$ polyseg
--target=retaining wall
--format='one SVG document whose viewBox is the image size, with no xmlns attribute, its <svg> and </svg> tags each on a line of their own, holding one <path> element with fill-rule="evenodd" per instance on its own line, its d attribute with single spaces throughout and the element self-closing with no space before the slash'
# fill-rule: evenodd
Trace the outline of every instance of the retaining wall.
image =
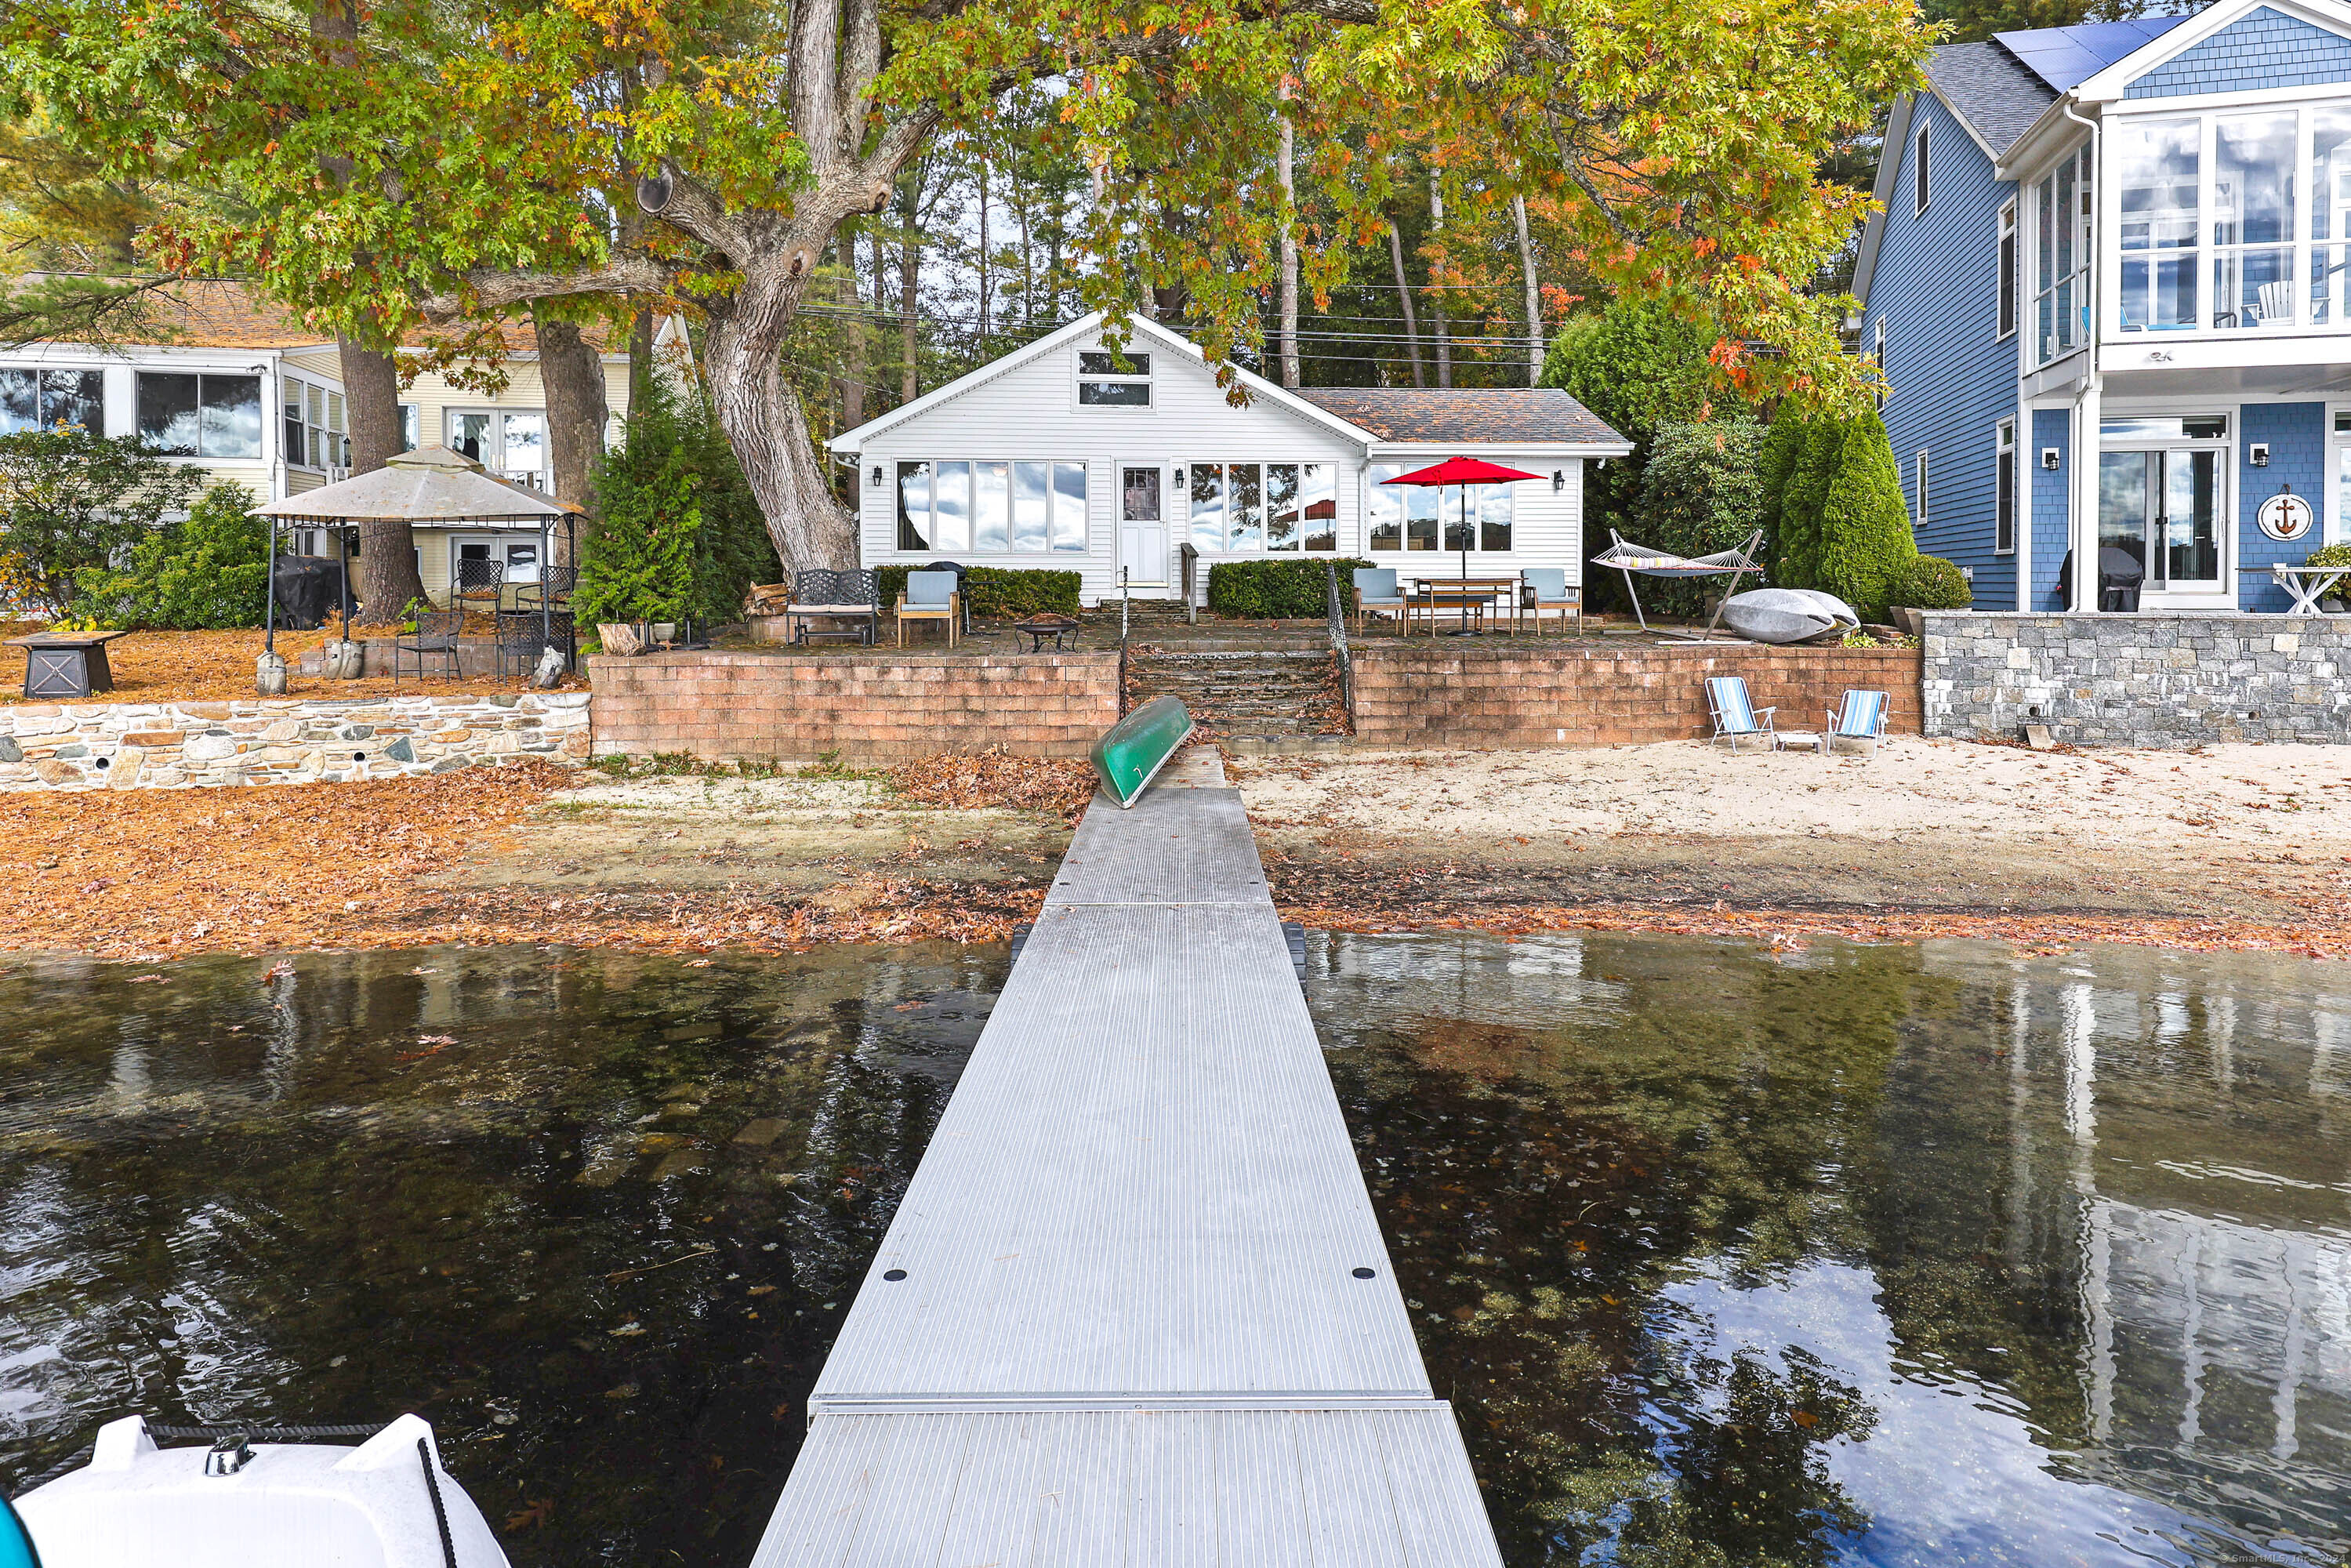
<svg viewBox="0 0 2351 1568">
<path fill-rule="evenodd" d="M 862 649 L 815 654 L 706 651 L 590 660 L 595 756 L 683 752 L 705 760 L 811 758 L 831 751 L 854 759 L 900 759 L 946 752 L 995 749 L 1025 757 L 1082 757 L 1119 715 L 1119 656 L 1116 652 L 956 654 Z"/>
<path fill-rule="evenodd" d="M 2351 743 L 2351 616 L 1935 613 L 1927 616 L 1921 685 L 1927 732 L 1935 735 L 2013 734 L 2024 723 L 2046 723 L 2058 739 L 2074 744 L 2183 747 L 2221 741 Z"/>
<path fill-rule="evenodd" d="M 477 696 L 407 696 L 347 701 L 261 699 L 214 702 L 0 706 L 0 789 L 171 788 L 333 781 L 437 772 L 531 757 L 577 766 L 589 754 L 589 696 L 583 692 Z"/>
<path fill-rule="evenodd" d="M 1713 733 L 1702 682 L 1710 675 L 1742 675 L 1757 709 L 1776 706 L 1779 728 L 1818 732 L 1827 711 L 1850 688 L 1882 689 L 1889 694 L 1888 732 L 1918 734 L 1920 650 L 1912 648 L 1716 646 L 1605 641 L 1542 647 L 1527 643 L 1423 643 L 1372 638 L 1354 644 L 1354 736 L 1357 746 L 1398 748 L 1445 747 L 1513 749 L 1651 742 L 1706 737 Z"/>
</svg>

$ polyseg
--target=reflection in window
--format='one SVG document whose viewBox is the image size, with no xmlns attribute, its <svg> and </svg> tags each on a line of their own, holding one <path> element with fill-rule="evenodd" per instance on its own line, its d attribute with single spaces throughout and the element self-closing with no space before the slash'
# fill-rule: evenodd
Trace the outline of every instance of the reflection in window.
<svg viewBox="0 0 2351 1568">
<path fill-rule="evenodd" d="M 1050 465 L 1038 462 L 1019 462 L 1012 465 L 1012 507 L 1010 548 L 1015 551 L 1040 552 L 1048 549 L 1050 473 Z"/>
<path fill-rule="evenodd" d="M 1251 463 L 1228 465 L 1229 528 L 1227 547 L 1235 552 L 1260 549 L 1263 538 L 1263 512 L 1261 465 Z"/>
<path fill-rule="evenodd" d="M 2295 321 L 2292 240 L 2294 236 L 2296 114 L 2289 112 L 2216 121 L 2212 233 L 2213 326 L 2228 329 L 2289 326 Z"/>
<path fill-rule="evenodd" d="M 1294 464 L 1269 464 L 1264 466 L 1265 547 L 1270 551 L 1295 551 L 1300 548 L 1302 533 L 1299 504 L 1299 465 Z"/>
<path fill-rule="evenodd" d="M 1086 549 L 1086 467 L 1081 462 L 1007 461 L 901 462 L 897 464 L 897 549 L 914 552 L 1041 553 L 1050 551 L 1081 552 Z"/>
<path fill-rule="evenodd" d="M 2351 287 L 2346 287 L 2346 277 L 2351 271 L 2351 110 L 2321 108 L 2312 112 L 2309 231 L 2314 242 L 2310 258 L 2310 307 L 2312 325 L 2336 324 L 2351 317 Z"/>
<path fill-rule="evenodd" d="M 2034 189 L 2037 223 L 2035 323 L 2043 362 L 2067 352 L 2086 340 L 2087 279 L 2091 251 L 2088 230 L 2090 159 L 2087 148 L 2070 157 Z"/>
<path fill-rule="evenodd" d="M 1333 551 L 1337 549 L 1335 474 L 1335 465 L 1320 463 L 1301 465 L 1299 496 L 1305 549 L 1311 551 Z"/>
<path fill-rule="evenodd" d="M 1440 543 L 1440 501 L 1436 487 L 1421 486 L 1391 487 L 1402 490 L 1404 498 L 1406 548 L 1408 551 L 1436 550 Z"/>
<path fill-rule="evenodd" d="M 2123 330 L 2178 329 L 2196 325 L 2196 248 L 2199 217 L 2199 120 L 2120 124 L 2113 133 L 2119 208 L 2118 242 L 2120 247 L 2119 308 Z"/>
<path fill-rule="evenodd" d="M 137 379 L 137 425 L 142 440 L 160 455 L 231 459 L 257 459 L 261 452 L 262 413 L 258 376 L 140 372 Z"/>
<path fill-rule="evenodd" d="M 969 550 L 971 543 L 971 465 L 967 461 L 937 463 L 935 474 L 933 549 L 958 552 Z"/>
<path fill-rule="evenodd" d="M 1146 407 L 1151 403 L 1150 357 L 1148 353 L 1082 350 L 1077 354 L 1079 402 L 1083 406 Z"/>
<path fill-rule="evenodd" d="M 1479 486 L 1478 497 L 1479 526 L 1479 549 L 1490 552 L 1506 552 L 1512 549 L 1516 484 L 1506 483 Z"/>
<path fill-rule="evenodd" d="M 1404 472 L 1404 465 L 1394 464 L 1373 464 L 1367 468 L 1364 500 L 1368 549 L 1374 551 L 1395 551 L 1403 549 L 1403 500 L 1396 487 L 1384 483 Z"/>
<path fill-rule="evenodd" d="M 897 549 L 911 551 L 928 551 L 934 548 L 930 536 L 932 511 L 932 465 L 925 462 L 899 462 L 898 466 L 898 513 Z"/>
<path fill-rule="evenodd" d="M 1082 552 L 1087 547 L 1087 497 L 1085 465 L 1075 463 L 1058 463 L 1053 465 L 1054 485 L 1050 547 L 1055 551 Z"/>
<path fill-rule="evenodd" d="M 1190 526 L 1193 547 L 1202 552 L 1219 552 L 1223 549 L 1224 528 L 1223 471 L 1220 465 L 1194 464 L 1189 467 Z"/>
<path fill-rule="evenodd" d="M 1008 484 L 1008 464 L 1002 462 L 980 462 L 971 465 L 974 481 L 971 549 L 1002 553 L 1009 549 Z"/>
<path fill-rule="evenodd" d="M 506 413 L 504 420 L 501 471 L 509 474 L 534 474 L 547 467 L 545 415 L 537 412 Z"/>
<path fill-rule="evenodd" d="M 95 371 L 23 369 L 0 370 L 0 434 L 67 426 L 104 434 L 103 372 Z"/>
</svg>

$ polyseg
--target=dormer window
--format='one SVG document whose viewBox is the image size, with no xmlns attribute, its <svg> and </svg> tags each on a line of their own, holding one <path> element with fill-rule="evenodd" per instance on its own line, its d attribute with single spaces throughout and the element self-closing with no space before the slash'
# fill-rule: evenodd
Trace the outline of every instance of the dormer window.
<svg viewBox="0 0 2351 1568">
<path fill-rule="evenodd" d="M 1150 407 L 1152 402 L 1151 359 L 1148 353 L 1104 350 L 1078 351 L 1078 403 L 1086 406 L 1123 407 Z"/>
</svg>

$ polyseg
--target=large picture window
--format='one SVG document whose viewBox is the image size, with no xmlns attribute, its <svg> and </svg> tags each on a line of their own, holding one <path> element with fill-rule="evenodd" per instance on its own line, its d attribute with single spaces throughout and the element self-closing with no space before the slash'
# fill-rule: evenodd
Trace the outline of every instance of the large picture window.
<svg viewBox="0 0 2351 1568">
<path fill-rule="evenodd" d="M 137 426 L 141 439 L 151 449 L 163 455 L 254 460 L 261 456 L 263 413 L 258 376 L 142 371 L 137 375 Z"/>
<path fill-rule="evenodd" d="M 2294 322 L 2293 243 L 2295 237 L 2295 146 L 2299 116 L 2290 111 L 2218 120 L 2215 125 L 2212 232 L 2212 326 L 2226 329 L 2290 326 Z"/>
<path fill-rule="evenodd" d="M 104 434 L 103 372 L 95 371 L 22 369 L 0 369 L 0 434 L 64 426 L 78 427 L 97 434 Z"/>
<path fill-rule="evenodd" d="M 897 465 L 897 549 L 907 551 L 983 554 L 1083 552 L 1087 547 L 1086 465 L 1081 463 L 1038 460 L 901 461 Z"/>
<path fill-rule="evenodd" d="M 1364 509 L 1368 549 L 1374 551 L 1458 550 L 1465 548 L 1488 552 L 1507 552 L 1513 548 L 1516 484 L 1462 486 L 1398 486 L 1384 483 L 1406 471 L 1405 464 L 1372 464 L 1365 472 Z"/>
<path fill-rule="evenodd" d="M 1335 468 L 1327 463 L 1245 463 L 1187 465 L 1179 492 L 1188 497 L 1190 541 L 1200 553 L 1238 554 L 1335 550 L 1336 545 Z"/>
</svg>

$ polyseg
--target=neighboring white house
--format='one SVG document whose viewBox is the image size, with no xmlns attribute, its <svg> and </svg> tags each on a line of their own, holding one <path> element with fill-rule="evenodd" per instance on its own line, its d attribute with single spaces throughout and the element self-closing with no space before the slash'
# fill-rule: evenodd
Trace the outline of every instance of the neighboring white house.
<svg viewBox="0 0 2351 1568">
<path fill-rule="evenodd" d="M 204 468 L 214 480 L 240 482 L 263 501 L 285 498 L 348 476 L 349 427 L 337 346 L 290 313 L 234 280 L 183 280 L 160 300 L 172 329 L 169 342 L 99 347 L 57 341 L 0 350 L 0 434 L 67 423 L 118 435 L 141 434 L 166 456 Z M 505 328 L 507 386 L 496 396 L 461 388 L 439 373 L 421 372 L 401 393 L 405 445 L 444 444 L 478 459 L 492 472 L 544 491 L 552 487 L 544 395 L 532 329 L 525 323 Z M 539 531 L 453 525 L 417 528 L 417 563 L 429 596 L 444 599 L 455 558 L 467 556 L 506 559 L 509 582 L 537 580 Z M 607 444 L 617 443 L 627 413 L 630 386 L 628 355 L 606 351 Z M 296 547 L 306 553 L 332 553 L 325 530 L 304 530 Z M 657 345 L 681 329 L 666 319 Z"/>
<path fill-rule="evenodd" d="M 1250 401 L 1236 408 L 1196 345 L 1173 330 L 1134 317 L 1123 357 L 1104 348 L 1100 314 L 1090 316 L 831 440 L 831 451 L 858 464 L 862 565 L 953 559 L 966 564 L 1080 571 L 1083 602 L 1116 598 L 1123 581 L 1136 597 L 1172 597 L 1180 591 L 1180 548 L 1189 542 L 1199 554 L 1198 583 L 1216 561 L 1347 555 L 1439 579 L 1459 572 L 1462 492 L 1383 486 L 1378 481 L 1457 455 L 1477 456 L 1540 476 L 1469 492 L 1470 575 L 1505 575 L 1525 568 L 1563 568 L 1581 583 L 1583 463 L 1629 454 L 1631 444 L 1564 392 L 1536 389 L 1285 389 L 1245 371 L 1236 372 Z"/>
</svg>

